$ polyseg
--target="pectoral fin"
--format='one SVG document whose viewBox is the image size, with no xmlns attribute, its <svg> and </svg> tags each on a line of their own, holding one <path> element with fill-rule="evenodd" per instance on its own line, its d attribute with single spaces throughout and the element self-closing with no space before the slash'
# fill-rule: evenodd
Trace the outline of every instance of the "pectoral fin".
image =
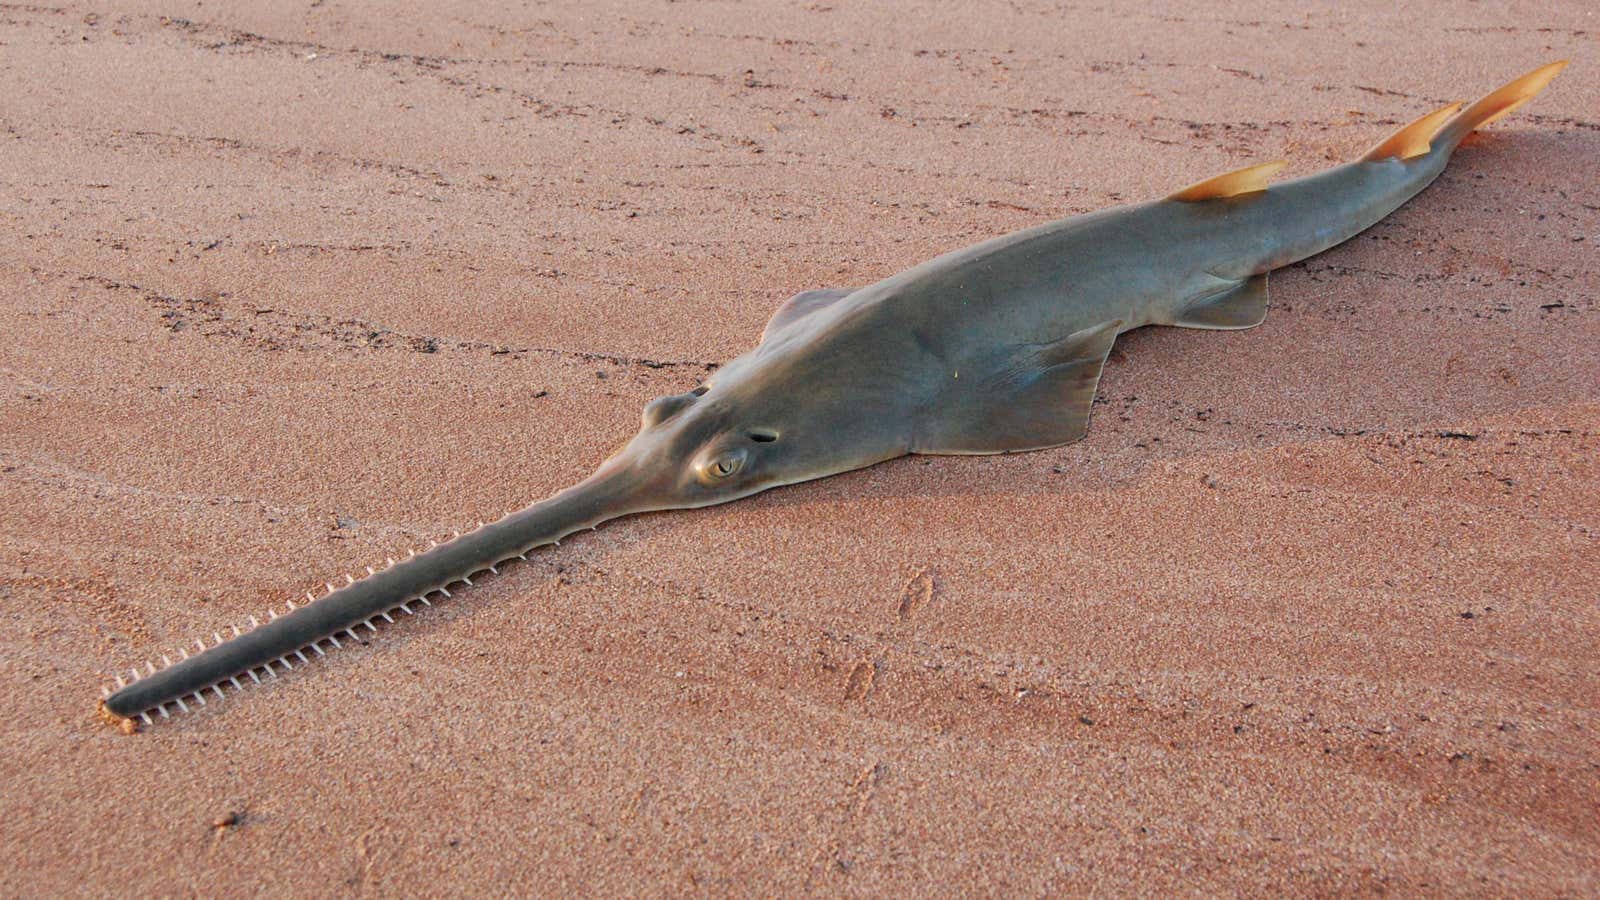
<svg viewBox="0 0 1600 900">
<path fill-rule="evenodd" d="M 1263 273 L 1213 293 L 1203 295 L 1179 312 L 1172 324 L 1181 327 L 1226 330 L 1250 328 L 1260 324 L 1266 316 L 1268 305 L 1268 275 Z"/>
<path fill-rule="evenodd" d="M 952 384 L 945 401 L 929 413 L 929 420 L 919 424 L 911 452 L 930 454 L 991 454 L 1040 449 L 1077 441 L 1085 434 L 1095 393 L 1103 366 L 1123 322 L 1116 320 L 1088 328 L 1051 343 L 1020 348 L 995 373 L 952 373 Z M 955 382 L 968 379 L 968 387 L 958 387 Z"/>
<path fill-rule="evenodd" d="M 853 293 L 855 289 L 822 289 L 803 292 L 795 295 L 780 305 L 765 327 L 762 336 L 763 342 L 785 327 Z"/>
</svg>

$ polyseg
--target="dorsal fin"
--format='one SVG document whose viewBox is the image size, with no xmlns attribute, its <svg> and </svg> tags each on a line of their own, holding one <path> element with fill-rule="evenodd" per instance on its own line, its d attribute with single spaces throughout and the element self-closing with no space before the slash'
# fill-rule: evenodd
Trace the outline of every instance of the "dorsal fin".
<svg viewBox="0 0 1600 900">
<path fill-rule="evenodd" d="M 1432 140 L 1447 121 L 1464 105 L 1460 102 L 1456 102 L 1419 118 L 1396 132 L 1374 147 L 1362 158 L 1366 161 L 1379 161 L 1391 158 L 1405 160 L 1427 154 L 1431 149 Z"/>
<path fill-rule="evenodd" d="M 1271 177 L 1288 164 L 1285 159 L 1244 168 L 1205 180 L 1170 195 L 1168 199 L 1190 202 L 1239 196 L 1266 190 Z"/>
<path fill-rule="evenodd" d="M 803 318 L 820 309 L 824 308 L 854 292 L 854 288 L 846 289 L 826 289 L 806 291 L 795 295 L 779 306 L 765 328 L 762 337 L 763 342 L 790 324 Z"/>
</svg>

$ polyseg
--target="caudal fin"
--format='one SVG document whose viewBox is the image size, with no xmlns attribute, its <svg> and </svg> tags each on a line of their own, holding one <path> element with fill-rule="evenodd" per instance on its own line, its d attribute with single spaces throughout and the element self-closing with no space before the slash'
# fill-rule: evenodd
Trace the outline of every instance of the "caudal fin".
<svg viewBox="0 0 1600 900">
<path fill-rule="evenodd" d="M 1462 104 L 1454 103 L 1419 118 L 1393 134 L 1369 151 L 1363 158 L 1369 162 L 1393 158 L 1403 160 L 1425 155 L 1438 145 L 1453 150 L 1469 133 L 1509 114 L 1533 98 L 1568 64 L 1563 60 L 1543 66 L 1516 79 L 1486 96 L 1456 115 Z"/>
<path fill-rule="evenodd" d="M 1440 130 L 1437 139 L 1452 149 L 1474 131 L 1507 115 L 1524 105 L 1544 89 L 1567 64 L 1565 59 L 1538 68 L 1514 80 L 1477 101 L 1459 114 Z"/>
</svg>

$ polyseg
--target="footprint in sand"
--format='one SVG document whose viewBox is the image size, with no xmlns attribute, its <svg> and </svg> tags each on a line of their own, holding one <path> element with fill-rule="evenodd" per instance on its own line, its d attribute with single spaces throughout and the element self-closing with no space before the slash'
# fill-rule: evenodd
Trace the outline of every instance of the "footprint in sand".
<svg viewBox="0 0 1600 900">
<path fill-rule="evenodd" d="M 931 602 L 934 591 L 934 578 L 931 570 L 924 568 L 913 576 L 905 585 L 896 603 L 896 616 L 901 621 L 906 621 L 915 613 Z"/>
<path fill-rule="evenodd" d="M 875 674 L 875 666 L 872 662 L 861 661 L 854 666 L 848 678 L 844 693 L 844 698 L 850 701 L 863 699 L 871 690 Z"/>
</svg>

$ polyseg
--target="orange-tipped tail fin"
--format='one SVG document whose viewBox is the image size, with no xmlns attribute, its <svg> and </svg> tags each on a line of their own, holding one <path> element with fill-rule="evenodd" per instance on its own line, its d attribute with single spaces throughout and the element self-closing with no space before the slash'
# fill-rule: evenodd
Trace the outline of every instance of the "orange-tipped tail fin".
<svg viewBox="0 0 1600 900">
<path fill-rule="evenodd" d="M 1169 196 L 1168 199 L 1190 202 L 1238 196 L 1267 190 L 1271 176 L 1287 165 L 1286 159 L 1241 169 L 1211 178 L 1193 185 Z"/>
<path fill-rule="evenodd" d="M 1543 90 L 1568 63 L 1565 59 L 1538 68 L 1514 80 L 1471 105 L 1441 130 L 1439 136 L 1453 147 L 1473 131 L 1506 116 L 1526 103 Z"/>
<path fill-rule="evenodd" d="M 1457 102 L 1421 117 L 1393 134 L 1368 152 L 1362 159 L 1369 161 L 1379 161 L 1391 158 L 1405 160 L 1427 154 L 1431 148 L 1431 142 L 1445 124 L 1465 104 Z"/>
</svg>

